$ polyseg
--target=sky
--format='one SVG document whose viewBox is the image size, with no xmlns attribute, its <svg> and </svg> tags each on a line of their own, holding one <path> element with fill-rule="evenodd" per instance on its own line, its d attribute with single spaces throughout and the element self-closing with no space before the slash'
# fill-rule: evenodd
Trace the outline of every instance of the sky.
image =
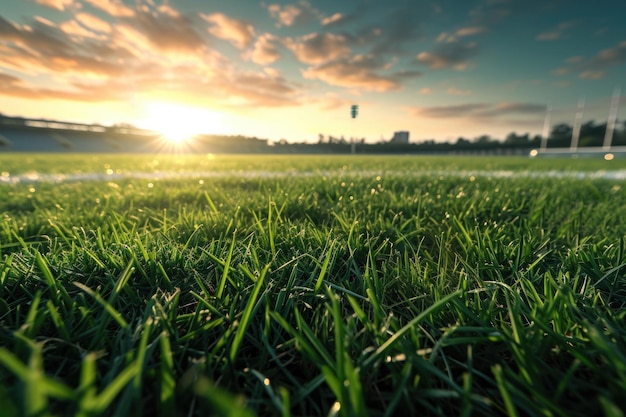
<svg viewBox="0 0 626 417">
<path fill-rule="evenodd" d="M 579 102 L 584 102 L 583 119 L 605 123 L 615 89 L 621 87 L 620 121 L 626 118 L 626 0 L 579 1 L 575 0 L 302 0 L 298 1 L 198 0 L 3 0 L 0 10 L 0 114 L 100 124 L 130 123 L 138 127 L 168 132 L 240 135 L 293 142 L 317 142 L 319 134 L 363 138 L 370 143 L 389 139 L 394 131 L 409 130 L 411 142 L 454 140 L 459 137 L 473 138 L 486 134 L 502 139 L 510 132 L 542 134 L 548 105 L 551 109 L 550 123 L 573 123 Z M 350 118 L 350 105 L 359 105 L 358 117 Z"/>
</svg>

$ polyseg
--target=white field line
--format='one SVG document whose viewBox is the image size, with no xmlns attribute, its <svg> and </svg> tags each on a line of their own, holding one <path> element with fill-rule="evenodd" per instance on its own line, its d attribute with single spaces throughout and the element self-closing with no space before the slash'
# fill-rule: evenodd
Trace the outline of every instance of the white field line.
<svg viewBox="0 0 626 417">
<path fill-rule="evenodd" d="M 626 180 L 626 170 L 602 171 L 523 171 L 501 170 L 490 171 L 482 170 L 459 170 L 455 171 L 445 170 L 400 171 L 378 170 L 356 170 L 352 171 L 339 169 L 334 171 L 191 171 L 179 171 L 137 172 L 133 171 L 113 173 L 85 173 L 63 174 L 48 174 L 32 172 L 14 175 L 4 172 L 0 176 L 0 184 L 64 183 L 69 182 L 110 181 L 129 179 L 159 180 L 164 179 L 185 179 L 242 178 L 247 179 L 264 178 L 268 179 L 279 178 L 306 178 L 325 177 L 329 178 L 360 177 L 365 178 L 378 176 L 388 178 L 392 177 L 403 178 L 436 177 L 443 178 L 447 177 L 504 178 L 539 178 L 574 179 L 580 180 L 591 179 Z"/>
</svg>

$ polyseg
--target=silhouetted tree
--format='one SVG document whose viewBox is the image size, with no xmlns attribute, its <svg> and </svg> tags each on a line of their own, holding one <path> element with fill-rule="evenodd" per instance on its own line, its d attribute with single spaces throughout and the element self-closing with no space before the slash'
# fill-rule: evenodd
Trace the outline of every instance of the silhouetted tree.
<svg viewBox="0 0 626 417">
<path fill-rule="evenodd" d="M 548 141 L 548 147 L 568 147 L 571 142 L 572 132 L 572 128 L 570 125 L 562 123 L 557 125 L 553 128 Z"/>
</svg>

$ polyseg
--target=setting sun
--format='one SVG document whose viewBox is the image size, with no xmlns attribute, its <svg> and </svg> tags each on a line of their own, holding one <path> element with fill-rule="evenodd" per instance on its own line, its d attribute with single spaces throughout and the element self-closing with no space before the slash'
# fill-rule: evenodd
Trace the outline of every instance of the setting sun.
<svg viewBox="0 0 626 417">
<path fill-rule="evenodd" d="M 166 102 L 151 102 L 144 106 L 145 114 L 145 118 L 140 121 L 142 127 L 156 131 L 162 134 L 164 139 L 174 144 L 182 144 L 195 135 L 205 133 L 212 133 L 218 130 L 219 124 L 219 116 L 213 111 L 204 109 Z"/>
</svg>

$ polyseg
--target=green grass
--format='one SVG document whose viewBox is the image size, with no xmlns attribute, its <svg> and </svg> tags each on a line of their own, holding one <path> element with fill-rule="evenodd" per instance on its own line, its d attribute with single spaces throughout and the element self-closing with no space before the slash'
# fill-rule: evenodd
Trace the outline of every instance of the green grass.
<svg viewBox="0 0 626 417">
<path fill-rule="evenodd" d="M 0 410 L 7 415 L 312 416 L 393 416 L 397 415 L 458 416 L 622 416 L 626 405 L 626 235 L 624 182 L 601 179 L 489 177 L 486 170 L 525 172 L 568 170 L 572 172 L 625 169 L 626 162 L 590 160 L 532 160 L 524 158 L 380 157 L 82 156 L 0 155 L 0 171 L 13 176 L 35 171 L 40 173 L 145 172 L 169 171 L 194 173 L 180 178 L 117 178 L 113 181 L 0 184 Z M 241 175 L 252 170 L 262 176 Z"/>
</svg>

